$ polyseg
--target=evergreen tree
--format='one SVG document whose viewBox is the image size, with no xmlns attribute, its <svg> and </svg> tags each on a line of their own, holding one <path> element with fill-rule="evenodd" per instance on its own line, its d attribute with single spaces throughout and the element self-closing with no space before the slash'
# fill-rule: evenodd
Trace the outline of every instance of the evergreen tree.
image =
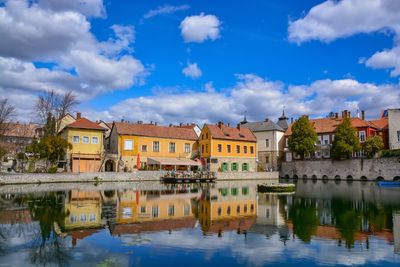
<svg viewBox="0 0 400 267">
<path fill-rule="evenodd" d="M 307 116 L 303 116 L 293 124 L 291 128 L 292 132 L 291 136 L 289 138 L 288 144 L 291 151 L 296 153 L 296 154 L 300 155 L 301 159 L 304 159 L 304 156 L 309 153 L 311 154 L 315 152 L 315 144 L 318 138 L 313 126 L 309 120 Z"/>
<path fill-rule="evenodd" d="M 351 119 L 346 117 L 338 127 L 335 134 L 334 140 L 332 144 L 331 153 L 332 158 L 340 160 L 341 159 L 346 159 L 350 158 L 354 152 L 360 151 L 361 148 L 358 136 L 357 135 L 357 130 L 351 124 Z"/>
<path fill-rule="evenodd" d="M 44 133 L 43 133 L 45 137 L 48 136 L 55 136 L 56 134 L 56 121 L 54 117 L 51 113 L 48 113 L 48 114 L 47 118 L 46 123 L 43 129 Z"/>
</svg>

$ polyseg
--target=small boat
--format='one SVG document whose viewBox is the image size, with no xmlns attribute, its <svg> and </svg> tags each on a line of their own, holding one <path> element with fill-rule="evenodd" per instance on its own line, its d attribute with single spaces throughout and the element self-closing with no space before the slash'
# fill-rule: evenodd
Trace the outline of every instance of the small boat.
<svg viewBox="0 0 400 267">
<path fill-rule="evenodd" d="M 400 187 L 400 181 L 379 181 L 378 184 L 379 187 Z"/>
<path fill-rule="evenodd" d="M 215 182 L 216 178 L 216 176 L 215 172 L 206 172 L 194 173 L 168 172 L 167 174 L 161 177 L 161 181 L 165 183 L 210 183 Z"/>
</svg>

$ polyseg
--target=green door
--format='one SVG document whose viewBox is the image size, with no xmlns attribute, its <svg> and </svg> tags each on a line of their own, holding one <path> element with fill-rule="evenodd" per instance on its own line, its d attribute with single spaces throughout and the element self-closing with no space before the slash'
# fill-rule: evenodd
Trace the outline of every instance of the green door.
<svg viewBox="0 0 400 267">
<path fill-rule="evenodd" d="M 221 167 L 222 171 L 223 172 L 229 171 L 228 170 L 228 164 L 226 163 L 222 163 Z"/>
</svg>

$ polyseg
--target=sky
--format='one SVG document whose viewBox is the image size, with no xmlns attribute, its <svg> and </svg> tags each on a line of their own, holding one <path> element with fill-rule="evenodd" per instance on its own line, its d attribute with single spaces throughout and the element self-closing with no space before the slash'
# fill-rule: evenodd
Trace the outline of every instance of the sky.
<svg viewBox="0 0 400 267">
<path fill-rule="evenodd" d="M 354 115 L 364 109 L 368 118 L 378 118 L 384 108 L 400 108 L 400 0 L 378 0 L 306 1 L 278 0 L 228 1 L 182 1 L 62 0 L 0 0 L 0 98 L 8 98 L 17 110 L 17 119 L 21 121 L 37 121 L 34 105 L 38 95 L 50 90 L 62 93 L 73 90 L 81 103 L 73 110 L 92 120 L 156 121 L 161 124 L 195 122 L 199 124 L 221 121 L 236 123 L 242 120 L 246 112 L 248 120 L 278 119 L 284 109 L 289 118 L 307 114 L 313 117 L 325 117 L 330 111 L 339 112 L 348 108 Z"/>
</svg>

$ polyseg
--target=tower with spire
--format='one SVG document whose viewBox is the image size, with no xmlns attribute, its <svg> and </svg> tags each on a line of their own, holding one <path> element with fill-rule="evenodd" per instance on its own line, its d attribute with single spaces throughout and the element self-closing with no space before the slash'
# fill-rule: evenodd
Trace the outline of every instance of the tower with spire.
<svg viewBox="0 0 400 267">
<path fill-rule="evenodd" d="M 281 116 L 281 117 L 278 118 L 278 120 L 277 124 L 286 131 L 288 129 L 289 125 L 289 118 L 285 116 L 285 112 L 284 108 Z"/>
<path fill-rule="evenodd" d="M 240 122 L 241 125 L 242 123 L 242 125 L 247 123 L 248 122 L 247 119 L 247 111 L 245 111 L 243 121 Z"/>
</svg>

